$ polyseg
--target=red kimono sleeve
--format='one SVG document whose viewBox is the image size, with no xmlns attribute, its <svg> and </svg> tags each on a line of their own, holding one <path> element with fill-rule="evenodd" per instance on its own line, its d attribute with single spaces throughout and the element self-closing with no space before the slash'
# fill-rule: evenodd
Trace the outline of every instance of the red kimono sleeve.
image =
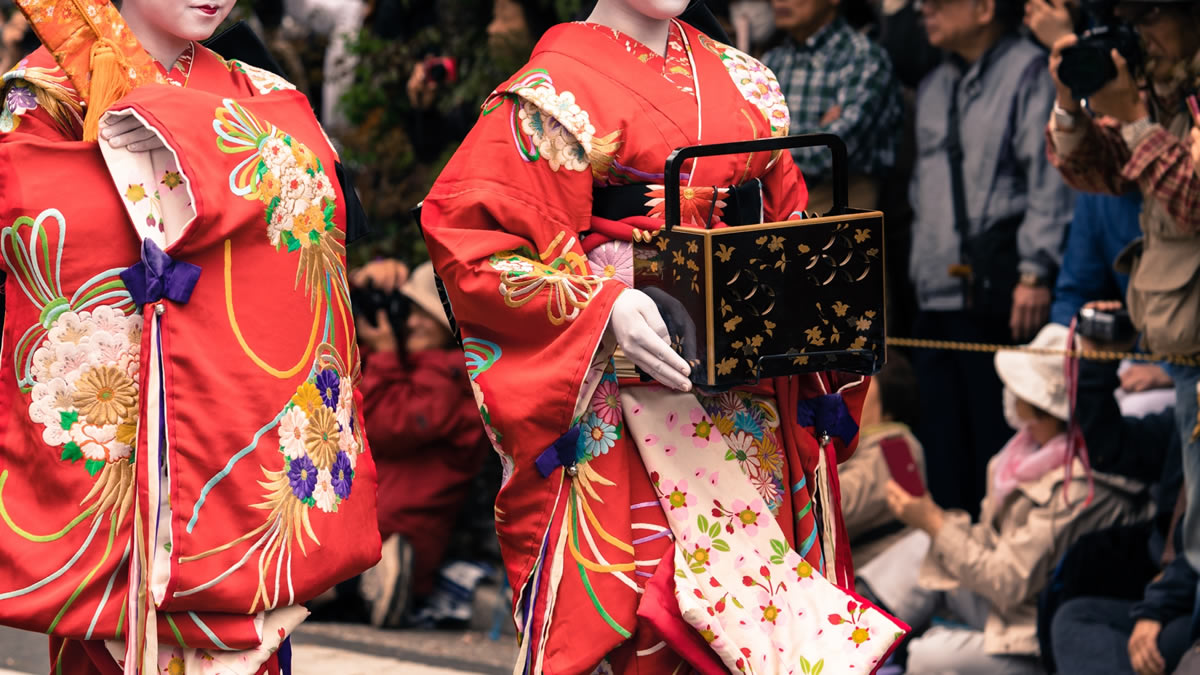
<svg viewBox="0 0 1200 675">
<path fill-rule="evenodd" d="M 501 435 L 504 453 L 514 457 L 517 472 L 532 465 L 535 458 L 570 428 L 581 384 L 606 329 L 612 304 L 624 286 L 592 274 L 577 237 L 590 223 L 592 178 L 587 158 L 590 142 L 586 112 L 580 111 L 559 123 L 534 103 L 509 94 L 483 116 L 448 165 L 424 203 L 421 219 L 430 254 L 445 286 L 468 353 L 469 370 L 493 429 Z M 535 92 L 554 99 L 553 88 L 546 87 Z M 585 144 L 567 130 L 580 128 Z"/>
<path fill-rule="evenodd" d="M 779 153 L 778 157 L 763 178 L 764 204 L 764 215 L 766 222 L 781 222 L 800 217 L 808 203 L 808 192 L 806 184 L 790 153 L 785 151 Z"/>
</svg>

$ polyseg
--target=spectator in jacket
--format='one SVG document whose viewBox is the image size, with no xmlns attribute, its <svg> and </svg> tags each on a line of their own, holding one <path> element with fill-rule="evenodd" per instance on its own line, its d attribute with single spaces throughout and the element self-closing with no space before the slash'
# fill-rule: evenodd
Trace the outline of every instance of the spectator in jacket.
<svg viewBox="0 0 1200 675">
<path fill-rule="evenodd" d="M 889 466 L 884 455 L 883 446 L 900 444 L 916 464 L 918 474 L 924 478 L 925 466 L 923 448 L 910 430 L 917 418 L 916 377 L 908 361 L 898 352 L 890 351 L 886 365 L 871 381 L 863 406 L 859 445 L 852 457 L 838 467 L 842 510 L 857 567 L 906 532 L 888 508 L 883 487 L 890 479 Z"/>
<path fill-rule="evenodd" d="M 1074 598 L 1100 598 L 1110 609 L 1125 601 L 1126 608 L 1142 598 L 1147 584 L 1162 571 L 1173 547 L 1169 542 L 1180 508 L 1182 482 L 1181 445 L 1171 409 L 1140 416 L 1123 416 L 1113 392 L 1120 382 L 1117 362 L 1084 360 L 1079 363 L 1077 417 L 1094 470 L 1123 476 L 1151 486 L 1148 497 L 1152 499 L 1156 516 L 1151 521 L 1088 534 L 1072 547 L 1057 566 L 1051 586 L 1039 606 L 1039 630 L 1044 662 L 1052 668 L 1057 657 L 1060 671 L 1067 673 L 1095 672 L 1084 667 L 1092 661 L 1064 657 L 1079 650 L 1080 611 L 1087 603 L 1067 612 Z M 1099 346 L 1081 337 L 1080 346 L 1086 350 L 1127 351 L 1132 343 Z M 1101 309 L 1111 309 L 1119 304 L 1089 303 Z M 1071 642 L 1060 647 L 1057 641 L 1061 632 Z M 1115 617 L 1101 613 L 1107 626 Z M 1096 560 L 1106 560 L 1105 566 L 1096 566 Z M 1176 529 L 1174 546 L 1180 545 Z"/>
<path fill-rule="evenodd" d="M 436 290 L 432 265 L 427 263 L 417 267 L 400 291 L 412 302 L 403 346 L 382 311 L 374 326 L 364 319 L 358 321 L 358 335 L 367 350 L 362 387 L 364 418 L 379 477 L 378 500 L 379 528 L 385 541 L 382 562 L 362 579 L 362 592 L 369 604 L 372 625 L 399 626 L 408 607 L 431 593 L 456 521 L 468 499 L 472 481 L 484 462 L 488 446 L 461 351 L 456 347 Z M 397 277 L 396 264 L 382 260 L 377 273 L 368 275 L 378 287 Z"/>
<path fill-rule="evenodd" d="M 1052 322 L 1068 325 L 1087 302 L 1125 296 L 1129 276 L 1115 270 L 1114 265 L 1120 253 L 1140 236 L 1139 216 L 1141 209 L 1141 196 L 1137 191 L 1120 196 L 1081 194 L 1076 201 L 1075 216 L 1069 231 L 1062 269 L 1057 280 L 1051 314 Z M 1174 404 L 1175 397 L 1173 380 L 1161 365 L 1144 362 L 1128 362 L 1123 364 L 1120 373 L 1120 405 L 1123 414 L 1138 416 L 1160 411 Z"/>
<path fill-rule="evenodd" d="M 848 164 L 852 171 L 851 204 L 864 208 L 876 207 L 881 181 L 895 164 L 897 146 L 903 129 L 903 112 L 899 88 L 886 52 L 866 36 L 854 30 L 839 12 L 840 0 L 773 0 L 776 27 L 788 35 L 784 44 L 765 53 L 763 61 L 776 75 L 791 112 L 790 133 L 797 134 L 825 132 L 839 135 L 847 145 Z M 808 210 L 824 214 L 832 205 L 832 155 L 824 148 L 802 148 L 791 150 L 810 191 Z"/>
<path fill-rule="evenodd" d="M 1135 601 L 1103 597 L 1082 597 L 1069 601 L 1060 608 L 1053 620 L 1054 656 L 1058 671 L 1064 675 L 1090 675 L 1094 673 L 1160 675 L 1173 672 L 1191 643 L 1192 611 L 1200 578 L 1182 553 L 1181 527 L 1176 527 L 1173 539 L 1175 550 L 1163 572 L 1147 585 L 1142 600 Z"/>
<path fill-rule="evenodd" d="M 1026 340 L 1048 320 L 1053 282 L 1073 204 L 1073 195 L 1046 160 L 1042 127 L 1054 100 L 1054 84 L 1044 70 L 1044 52 L 1017 32 L 1024 11 L 1020 0 L 927 0 L 921 6 L 930 43 L 951 53 L 948 59 L 923 80 L 916 100 L 917 158 L 910 187 L 914 218 L 910 272 L 917 289 L 918 310 L 914 330 L 917 337 L 998 344 Z M 922 409 L 939 412 L 925 417 L 918 431 L 929 461 L 930 490 L 940 504 L 974 511 L 984 490 L 987 461 L 1003 445 L 1007 435 L 1001 413 L 1001 386 L 985 354 L 923 350 L 915 353 L 914 364 L 920 376 Z M 961 148 L 961 207 L 956 208 L 952 145 L 956 137 Z M 970 259 L 963 260 L 961 246 L 970 244 Z"/>
<path fill-rule="evenodd" d="M 1142 245 L 1120 261 L 1131 271 L 1127 302 L 1134 324 L 1142 330 L 1145 345 L 1152 351 L 1191 356 L 1200 351 L 1200 322 L 1193 310 L 1196 276 L 1200 269 L 1200 180 L 1192 154 L 1197 144 L 1195 122 L 1184 100 L 1200 85 L 1200 4 L 1193 2 L 1135 2 L 1120 2 L 1117 13 L 1137 31 L 1146 52 L 1145 82 L 1137 82 L 1119 53 L 1113 56 L 1117 75 L 1087 100 L 1091 115 L 1057 73 L 1063 50 L 1077 42 L 1072 34 L 1057 40 L 1050 55 L 1050 70 L 1057 86 L 1057 103 L 1049 123 L 1050 158 L 1069 183 L 1082 191 L 1112 194 L 1135 190 L 1142 192 Z M 1170 367 L 1176 394 L 1175 407 L 1190 495 L 1184 519 L 1184 546 L 1192 566 L 1200 565 L 1200 445 L 1193 440 L 1197 417 L 1197 387 L 1200 383 L 1200 367 Z"/>
<path fill-rule="evenodd" d="M 974 524 L 966 513 L 942 510 L 927 494 L 914 498 L 893 482 L 886 487 L 889 506 L 901 521 L 920 529 L 861 568 L 863 588 L 896 616 L 912 626 L 924 626 L 938 610 L 949 609 L 967 624 L 966 628 L 935 626 L 908 646 L 908 673 L 1041 673 L 1036 632 L 1036 599 L 1055 563 L 1071 543 L 1087 532 L 1144 519 L 1146 508 L 1139 508 L 1141 485 L 1124 477 L 1095 473 L 1094 493 L 1089 501 L 1089 482 L 1082 462 L 1066 455 L 1067 390 L 1060 357 L 1021 352 L 1000 352 L 994 364 L 1006 388 L 1005 416 L 1017 431 L 1005 448 L 990 461 L 981 519 Z M 1052 324 L 1043 328 L 1030 346 L 1053 350 L 1066 348 L 1066 328 Z"/>
</svg>

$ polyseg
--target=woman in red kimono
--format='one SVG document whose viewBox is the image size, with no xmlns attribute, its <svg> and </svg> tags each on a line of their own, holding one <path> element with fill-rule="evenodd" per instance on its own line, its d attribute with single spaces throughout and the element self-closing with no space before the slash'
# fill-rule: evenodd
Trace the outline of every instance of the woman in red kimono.
<svg viewBox="0 0 1200 675">
<path fill-rule="evenodd" d="M 0 386 L 0 569 L 0 622 L 49 634 L 53 673 L 276 673 L 289 671 L 288 636 L 307 614 L 302 604 L 378 560 L 373 471 L 358 409 L 358 360 L 343 266 L 349 204 L 335 172 L 337 159 L 304 97 L 270 72 L 224 58 L 196 43 L 209 37 L 233 7 L 233 0 L 124 0 L 121 14 L 106 0 L 23 0 L 19 3 L 45 45 L 4 76 L 4 106 L 0 116 L 0 251 L 8 278 Z"/>
<path fill-rule="evenodd" d="M 655 303 L 633 287 L 634 268 L 647 262 L 636 257 L 630 241 L 649 241 L 662 222 L 664 160 L 674 148 L 784 135 L 789 111 L 773 75 L 757 61 L 673 18 L 688 4 L 683 0 L 600 0 L 588 23 L 557 25 L 539 43 L 529 64 L 486 101 L 481 118 L 425 200 L 421 217 L 426 239 L 459 325 L 481 413 L 507 471 L 495 510 L 523 647 L 515 673 L 676 673 L 694 667 L 704 672 L 869 672 L 882 662 L 904 627 L 843 589 L 853 588 L 848 551 L 839 549 L 835 464 L 850 454 L 856 439 L 864 382 L 830 373 L 776 379 L 726 392 L 691 391 L 687 365 L 671 349 Z M 760 205 L 764 222 L 792 220 L 807 204 L 805 185 L 787 153 L 757 153 L 691 160 L 683 168 L 682 212 L 685 225 L 736 225 L 731 192 Z M 870 326 L 874 313 L 847 318 Z M 658 381 L 643 384 L 634 365 Z"/>
</svg>

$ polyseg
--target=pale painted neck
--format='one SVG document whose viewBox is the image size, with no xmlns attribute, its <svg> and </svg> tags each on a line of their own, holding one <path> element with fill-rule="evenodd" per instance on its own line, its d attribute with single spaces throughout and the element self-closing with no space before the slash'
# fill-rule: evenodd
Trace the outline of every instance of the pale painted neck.
<svg viewBox="0 0 1200 675">
<path fill-rule="evenodd" d="M 186 50 L 191 41 L 164 32 L 140 12 L 137 3 L 125 3 L 121 14 L 126 23 L 144 49 L 168 71 L 172 69 L 179 58 Z"/>
<path fill-rule="evenodd" d="M 606 26 L 617 30 L 645 45 L 665 58 L 671 19 L 654 19 L 632 9 L 625 4 L 600 1 L 587 20 L 590 22 Z"/>
</svg>

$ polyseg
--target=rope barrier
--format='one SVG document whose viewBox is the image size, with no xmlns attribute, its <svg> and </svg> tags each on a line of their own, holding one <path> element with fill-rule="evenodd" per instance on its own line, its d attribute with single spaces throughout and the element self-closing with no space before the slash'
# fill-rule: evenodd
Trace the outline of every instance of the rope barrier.
<svg viewBox="0 0 1200 675">
<path fill-rule="evenodd" d="M 922 339 L 887 336 L 886 343 L 890 346 L 911 348 L 984 353 L 995 353 L 1001 351 L 1014 351 L 1040 355 L 1060 356 L 1099 361 L 1118 361 L 1127 360 L 1149 362 L 1167 362 L 1179 365 L 1200 366 L 1200 357 L 1097 350 L 1069 350 L 1033 347 L 1022 345 L 1008 345 L 942 340 Z"/>
</svg>

